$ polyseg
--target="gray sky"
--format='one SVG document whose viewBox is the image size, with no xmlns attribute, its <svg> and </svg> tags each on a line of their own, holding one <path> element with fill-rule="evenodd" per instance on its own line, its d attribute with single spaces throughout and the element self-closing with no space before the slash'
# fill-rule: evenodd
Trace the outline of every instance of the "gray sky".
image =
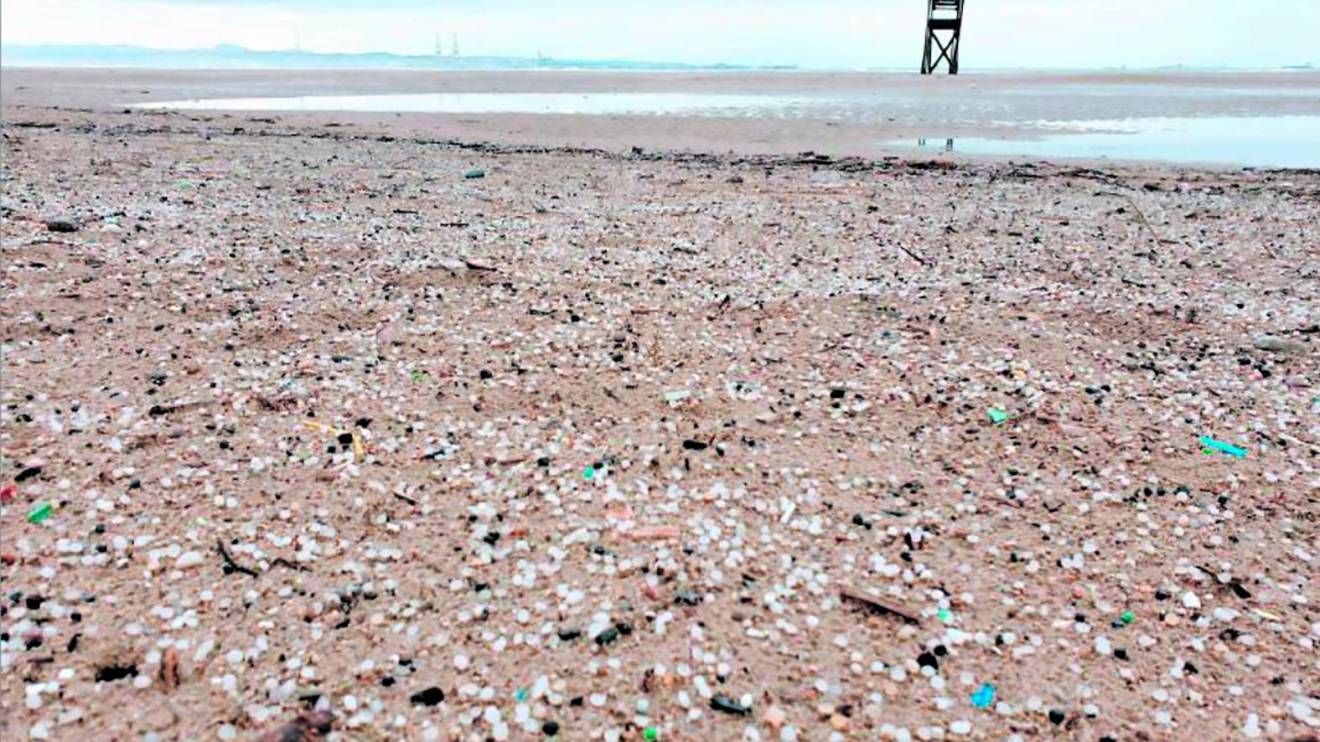
<svg viewBox="0 0 1320 742">
<path fill-rule="evenodd" d="M 305 50 L 431 53 L 437 33 L 447 47 L 456 33 L 463 53 L 532 56 L 538 51 L 560 58 L 627 59 L 701 63 L 792 64 L 816 68 L 911 67 L 919 55 L 926 0 L 398 0 L 5 0 L 0 6 L 0 39 L 7 43 L 88 43 L 180 48 L 232 43 L 258 49 L 288 49 L 298 41 Z M 966 70 L 1007 67 L 1063 68 L 1166 65 L 1264 67 L 1320 61 L 1320 0 L 968 0 L 961 66 Z"/>
</svg>

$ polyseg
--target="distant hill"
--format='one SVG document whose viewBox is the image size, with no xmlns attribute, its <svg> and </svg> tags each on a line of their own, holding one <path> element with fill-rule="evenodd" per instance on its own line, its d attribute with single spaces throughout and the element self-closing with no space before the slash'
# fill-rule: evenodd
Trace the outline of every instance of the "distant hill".
<svg viewBox="0 0 1320 742">
<path fill-rule="evenodd" d="M 0 48 L 0 66 L 165 68 L 182 69 L 415 69 L 438 70 L 577 69 L 619 70 L 707 70 L 794 69 L 792 66 L 756 67 L 720 64 L 707 65 L 621 60 L 593 60 L 492 56 L 461 57 L 426 55 L 401 55 L 386 53 L 320 53 L 294 50 L 260 51 L 227 44 L 205 49 L 168 50 L 126 45 L 37 45 L 3 44 Z"/>
</svg>

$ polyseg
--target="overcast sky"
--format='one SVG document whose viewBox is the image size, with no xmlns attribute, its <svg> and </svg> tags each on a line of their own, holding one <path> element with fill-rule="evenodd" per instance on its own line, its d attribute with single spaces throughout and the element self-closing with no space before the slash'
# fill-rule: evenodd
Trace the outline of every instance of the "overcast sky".
<svg viewBox="0 0 1320 742">
<path fill-rule="evenodd" d="M 379 51 L 431 54 L 438 33 L 447 49 L 455 33 L 463 55 L 533 56 L 539 51 L 560 58 L 624 59 L 699 63 L 790 64 L 820 68 L 911 67 L 920 55 L 926 0 L 361 0 L 4 0 L 0 5 L 0 39 L 7 43 L 131 44 L 165 48 L 205 47 L 227 42 L 257 49 L 301 48 L 313 51 Z M 1320 61 L 1320 0 L 967 0 L 962 59 L 963 69 L 1013 67 L 1060 68 L 1171 65 L 1265 67 Z"/>
</svg>

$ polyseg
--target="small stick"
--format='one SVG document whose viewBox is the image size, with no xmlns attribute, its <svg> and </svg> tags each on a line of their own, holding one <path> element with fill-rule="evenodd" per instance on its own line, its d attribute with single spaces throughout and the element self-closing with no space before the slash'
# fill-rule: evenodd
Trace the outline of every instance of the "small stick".
<svg viewBox="0 0 1320 742">
<path fill-rule="evenodd" d="M 921 625 L 921 619 L 907 610 L 887 601 L 870 596 L 848 588 L 840 588 L 840 595 L 844 600 L 856 603 L 876 613 L 895 616 L 906 623 L 913 625 Z"/>
<path fill-rule="evenodd" d="M 397 493 L 392 493 L 394 497 L 407 503 L 415 507 L 418 505 L 418 501 L 416 499 Z"/>
<path fill-rule="evenodd" d="M 930 263 L 901 244 L 894 243 L 898 248 L 918 262 L 924 266 L 929 267 Z"/>
<path fill-rule="evenodd" d="M 240 565 L 235 562 L 221 539 L 217 538 L 216 542 L 218 551 L 222 557 L 227 567 L 232 571 L 246 574 L 254 578 L 260 576 L 255 570 Z"/>
<path fill-rule="evenodd" d="M 1178 244 L 1175 242 L 1167 241 L 1162 238 L 1150 223 L 1134 199 L 1130 195 L 1113 192 L 1107 192 L 1111 195 L 1122 198 L 1127 201 L 1137 215 L 1140 221 L 1155 239 L 1158 244 Z"/>
<path fill-rule="evenodd" d="M 899 249 L 925 267 L 930 267 L 930 263 L 925 259 L 901 244 L 895 243 L 889 243 L 891 244 Z M 879 237 L 873 233 L 869 236 L 879 241 Z"/>
</svg>

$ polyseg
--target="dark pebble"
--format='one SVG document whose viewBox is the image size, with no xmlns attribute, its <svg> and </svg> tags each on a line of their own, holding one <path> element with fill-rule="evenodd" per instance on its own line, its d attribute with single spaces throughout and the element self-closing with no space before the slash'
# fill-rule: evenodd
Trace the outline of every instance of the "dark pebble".
<svg viewBox="0 0 1320 742">
<path fill-rule="evenodd" d="M 79 229 L 79 225 L 75 222 L 67 220 L 49 220 L 44 223 L 48 231 L 62 233 L 70 233 L 75 232 Z"/>
<path fill-rule="evenodd" d="M 411 695 L 410 699 L 412 703 L 416 705 L 435 706 L 445 700 L 445 694 L 439 687 L 432 686 Z"/>
<path fill-rule="evenodd" d="M 556 721 L 550 720 L 543 723 L 542 728 L 542 732 L 547 736 L 555 736 L 559 731 L 559 725 Z"/>
<path fill-rule="evenodd" d="M 683 441 L 682 447 L 687 450 L 698 451 L 704 450 L 708 448 L 708 444 L 704 442 L 692 439 L 688 439 Z"/>
<path fill-rule="evenodd" d="M 138 667 L 134 664 L 129 665 L 109 665 L 98 668 L 95 674 L 95 680 L 98 682 L 111 682 L 138 675 Z"/>
<path fill-rule="evenodd" d="M 680 589 L 675 596 L 675 603 L 691 606 L 697 606 L 702 602 L 702 598 L 691 590 L 685 589 Z"/>
<path fill-rule="evenodd" d="M 595 637 L 595 642 L 600 646 L 605 646 L 612 643 L 618 639 L 620 635 L 620 630 L 616 627 L 611 627 L 606 629 Z"/>
<path fill-rule="evenodd" d="M 561 641 L 569 641 L 577 639 L 581 637 L 582 633 L 580 629 L 572 628 L 567 629 L 562 629 L 558 632 L 558 636 Z"/>
<path fill-rule="evenodd" d="M 736 715 L 744 716 L 750 714 L 751 709 L 722 694 L 717 694 L 710 700 L 710 707 L 714 710 Z"/>
<path fill-rule="evenodd" d="M 32 478 L 40 474 L 42 470 L 41 467 L 34 466 L 32 467 L 28 467 L 19 472 L 15 477 L 15 482 L 20 483 Z"/>
<path fill-rule="evenodd" d="M 1062 710 L 1054 709 L 1049 711 L 1048 717 L 1052 724 L 1059 725 L 1065 720 L 1065 714 Z"/>
</svg>

